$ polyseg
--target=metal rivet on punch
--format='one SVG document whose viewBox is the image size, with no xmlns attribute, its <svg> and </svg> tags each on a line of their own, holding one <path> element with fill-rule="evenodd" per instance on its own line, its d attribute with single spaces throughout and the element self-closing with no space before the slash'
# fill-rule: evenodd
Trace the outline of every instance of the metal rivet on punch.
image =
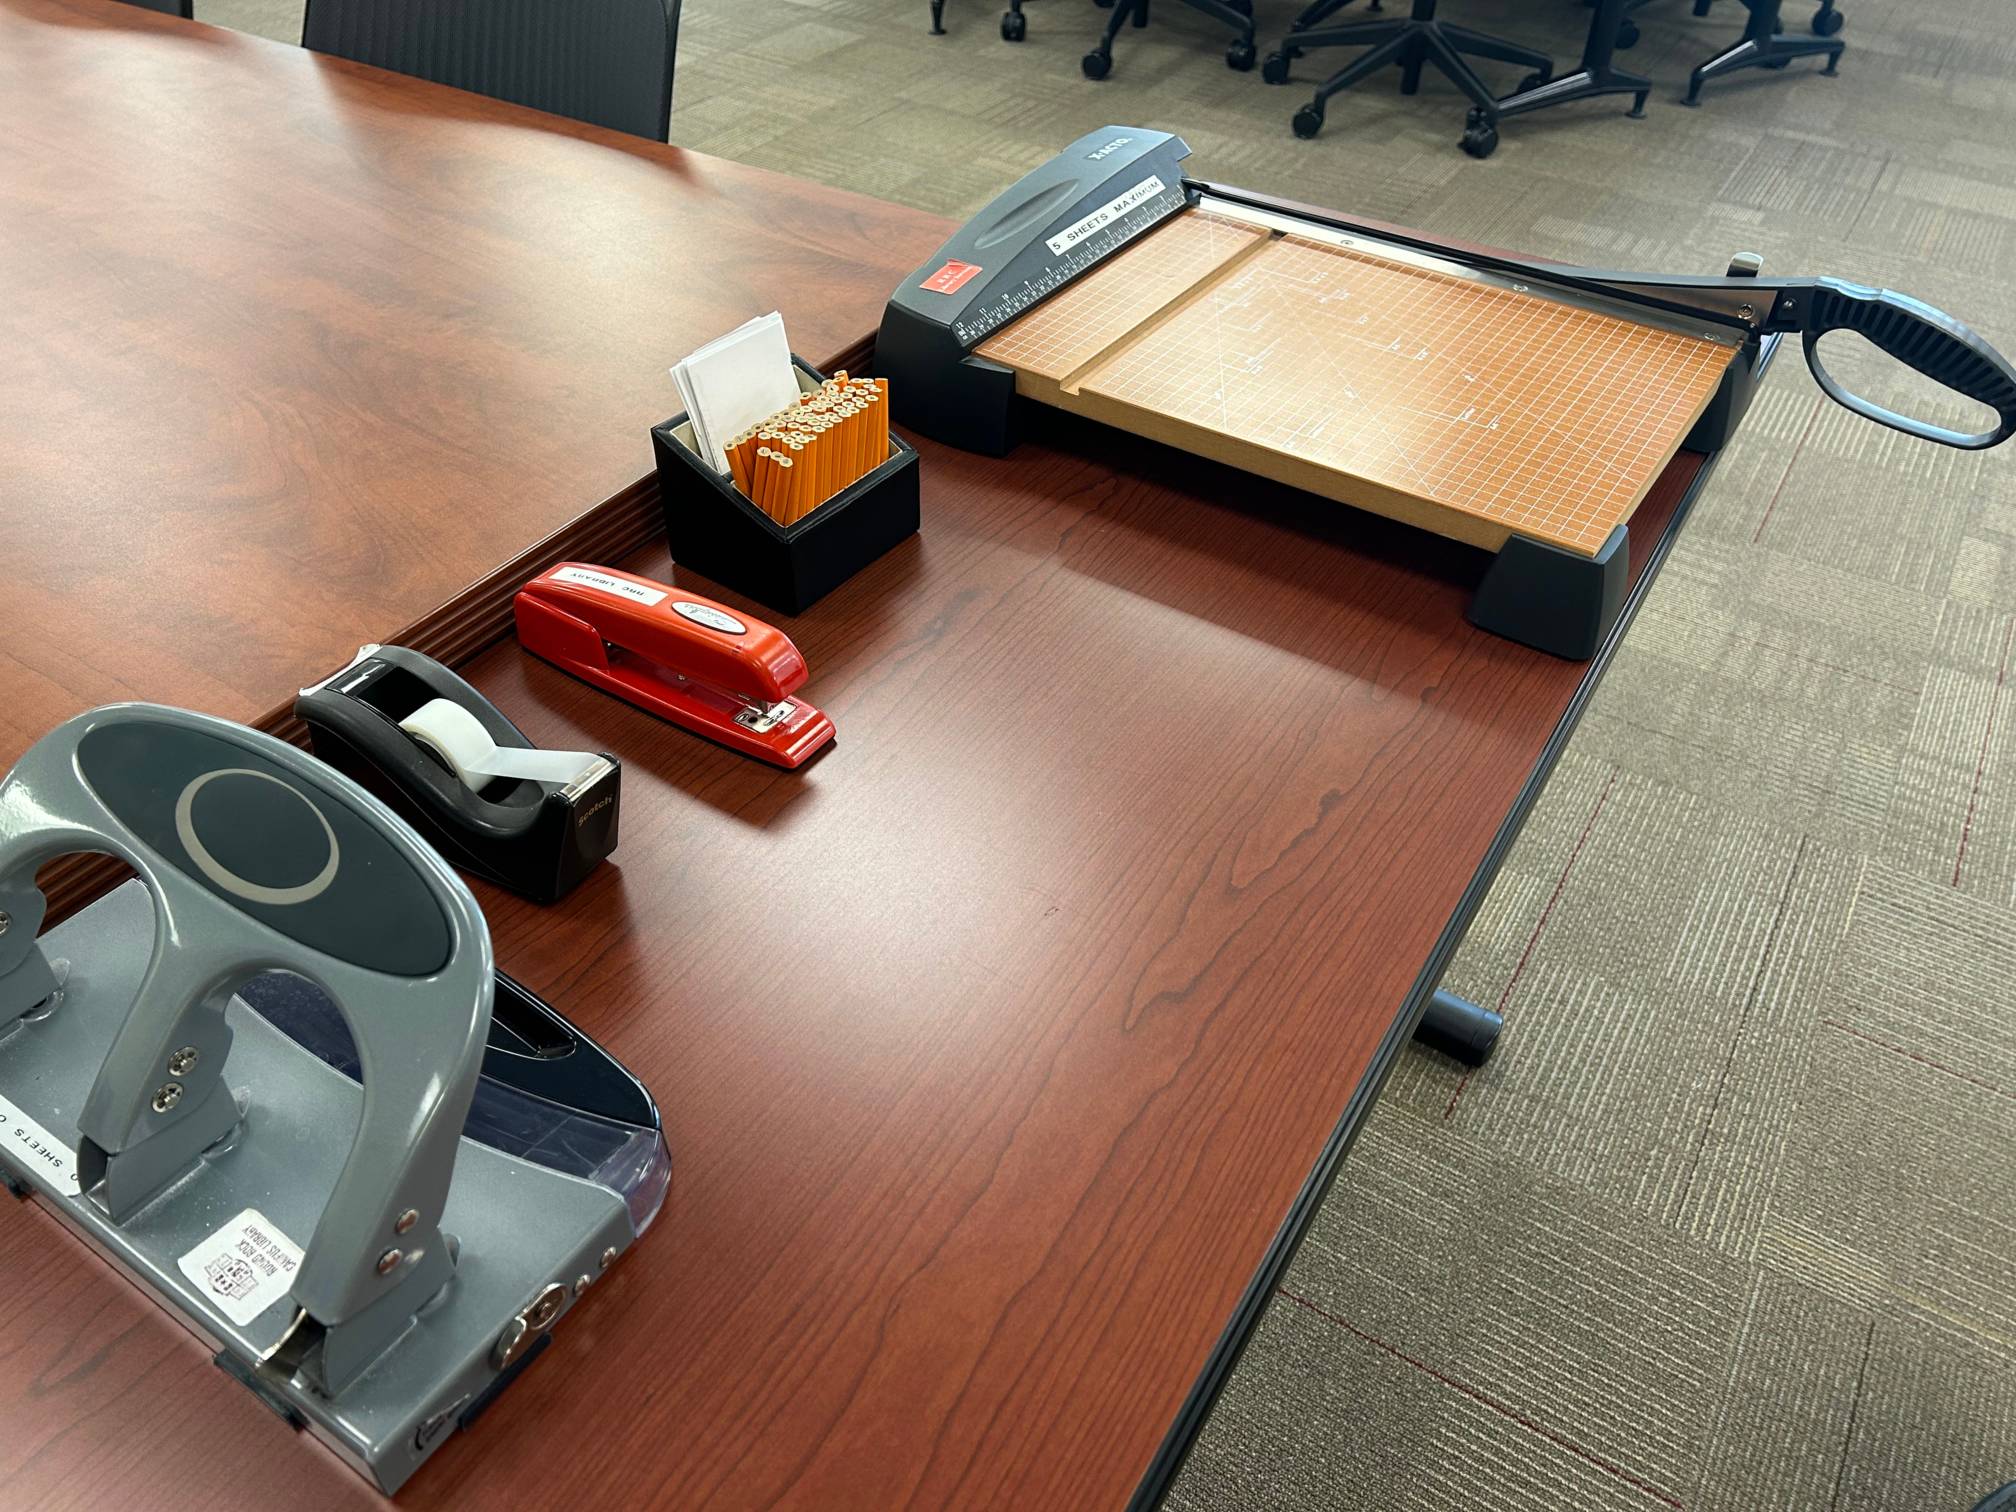
<svg viewBox="0 0 2016 1512">
<path fill-rule="evenodd" d="M 401 1249 L 393 1248 L 386 1251 L 379 1257 L 376 1267 L 378 1275 L 387 1275 L 398 1266 L 403 1257 Z"/>
<path fill-rule="evenodd" d="M 554 1321 L 562 1307 L 565 1297 L 565 1289 L 557 1283 L 546 1286 L 523 1315 L 531 1329 L 544 1329 Z"/>
<path fill-rule="evenodd" d="M 184 1047 L 174 1052 L 168 1062 L 168 1071 L 175 1076 L 184 1076 L 194 1067 L 200 1055 L 195 1047 Z"/>
<path fill-rule="evenodd" d="M 591 1286 L 591 1277 L 585 1273 L 577 1276 L 573 1284 L 573 1293 L 578 1298 Z"/>
<path fill-rule="evenodd" d="M 1755 317 L 1755 307 L 1747 303 L 1739 306 L 1738 313 L 1739 317 L 1747 321 Z"/>
<path fill-rule="evenodd" d="M 600 1256 L 599 1265 L 601 1269 L 606 1270 L 612 1265 L 617 1256 L 617 1251 L 613 1246 L 604 1250 Z"/>
<path fill-rule="evenodd" d="M 10 916 L 5 911 L 0 911 L 0 934 L 4 934 L 11 922 Z"/>
<path fill-rule="evenodd" d="M 399 1216 L 395 1223 L 395 1232 L 402 1235 L 410 1231 L 416 1224 L 419 1216 L 416 1209 L 408 1209 Z"/>
<path fill-rule="evenodd" d="M 181 1099 L 183 1089 L 179 1083 L 170 1081 L 159 1088 L 153 1097 L 151 1106 L 156 1113 L 164 1113 L 174 1107 Z"/>
</svg>

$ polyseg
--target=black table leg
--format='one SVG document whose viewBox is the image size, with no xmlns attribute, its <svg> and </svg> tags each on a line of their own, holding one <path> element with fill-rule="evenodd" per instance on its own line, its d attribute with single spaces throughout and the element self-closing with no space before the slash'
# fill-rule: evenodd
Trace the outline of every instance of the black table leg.
<svg viewBox="0 0 2016 1512">
<path fill-rule="evenodd" d="M 1490 1058 L 1503 1025 L 1502 1015 L 1447 991 L 1437 989 L 1414 1036 L 1419 1043 L 1448 1055 L 1469 1067 L 1481 1066 Z"/>
</svg>

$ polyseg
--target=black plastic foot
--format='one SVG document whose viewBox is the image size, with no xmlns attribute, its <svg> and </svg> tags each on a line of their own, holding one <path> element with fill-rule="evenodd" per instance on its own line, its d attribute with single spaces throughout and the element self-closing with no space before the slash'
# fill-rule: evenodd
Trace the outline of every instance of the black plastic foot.
<svg viewBox="0 0 2016 1512">
<path fill-rule="evenodd" d="M 1510 536 L 1487 570 L 1474 595 L 1466 617 L 1479 628 L 1565 659 L 1586 660 L 1593 656 L 1613 628 L 1621 611 L 1628 579 L 1628 528 L 1619 524 L 1593 559 L 1524 536 Z"/>
<path fill-rule="evenodd" d="M 1498 1013 L 1444 990 L 1436 990 L 1413 1037 L 1420 1043 L 1471 1067 L 1481 1066 L 1490 1058 L 1503 1027 L 1503 1018 Z"/>
</svg>

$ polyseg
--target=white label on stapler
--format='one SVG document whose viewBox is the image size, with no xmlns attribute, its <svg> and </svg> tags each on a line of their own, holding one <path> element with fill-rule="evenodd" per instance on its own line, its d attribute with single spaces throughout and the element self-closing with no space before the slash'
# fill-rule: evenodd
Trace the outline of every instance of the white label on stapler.
<svg viewBox="0 0 2016 1512">
<path fill-rule="evenodd" d="M 1159 176 L 1151 176 L 1077 222 L 1046 240 L 1052 255 L 1061 255 L 1073 246 L 1161 193 L 1164 187 Z"/>
<path fill-rule="evenodd" d="M 725 612 L 711 606 L 685 601 L 675 601 L 671 606 L 676 613 L 691 621 L 727 634 L 745 634 L 748 626 Z"/>
<path fill-rule="evenodd" d="M 244 1327 L 289 1293 L 305 1252 L 259 1212 L 248 1208 L 178 1260 L 180 1270 L 233 1324 Z"/>
<path fill-rule="evenodd" d="M 79 1195 L 75 1152 L 4 1097 L 0 1097 L 0 1148 L 4 1148 L 9 1162 L 15 1166 L 37 1171 L 63 1195 Z"/>
<path fill-rule="evenodd" d="M 664 592 L 606 574 L 578 567 L 565 567 L 554 570 L 549 580 L 574 583 L 651 606 L 658 604 L 668 595 Z"/>
</svg>

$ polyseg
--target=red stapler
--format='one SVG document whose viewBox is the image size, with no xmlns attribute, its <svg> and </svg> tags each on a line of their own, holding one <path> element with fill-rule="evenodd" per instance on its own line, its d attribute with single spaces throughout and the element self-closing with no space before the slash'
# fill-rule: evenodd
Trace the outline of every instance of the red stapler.
<svg viewBox="0 0 2016 1512">
<path fill-rule="evenodd" d="M 786 768 L 796 768 L 835 737 L 835 728 L 826 714 L 790 696 L 809 676 L 803 656 L 783 631 L 713 601 L 651 580 L 609 568 L 564 562 L 524 585 L 513 602 L 517 631 L 524 648 L 598 688 L 737 751 Z"/>
</svg>

